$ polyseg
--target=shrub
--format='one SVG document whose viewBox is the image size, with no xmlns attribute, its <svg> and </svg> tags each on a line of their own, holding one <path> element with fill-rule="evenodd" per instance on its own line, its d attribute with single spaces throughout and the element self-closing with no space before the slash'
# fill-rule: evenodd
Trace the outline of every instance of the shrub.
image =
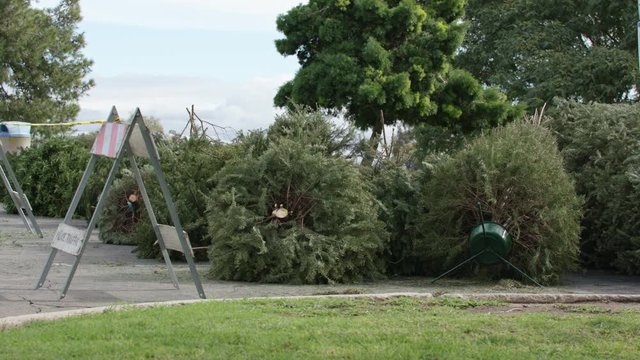
<svg viewBox="0 0 640 360">
<path fill-rule="evenodd" d="M 385 252 L 387 275 L 424 275 L 424 268 L 421 259 L 415 255 L 416 235 L 416 221 L 427 212 L 418 202 L 419 196 L 425 177 L 417 177 L 425 168 L 445 157 L 444 153 L 453 152 L 456 146 L 460 147 L 463 141 L 456 141 L 456 145 L 448 144 L 446 139 L 439 143 L 433 142 L 442 136 L 451 139 L 451 133 L 444 128 L 424 126 L 411 129 L 397 127 L 393 129 L 390 144 L 384 146 L 383 151 L 378 153 L 379 157 L 372 168 L 364 166 L 360 170 L 370 177 L 374 194 L 380 205 L 379 219 L 384 223 L 390 237 Z"/>
<path fill-rule="evenodd" d="M 416 249 L 431 271 L 443 272 L 468 257 L 468 245 L 467 238 L 470 231 L 481 219 L 477 206 L 478 201 L 482 206 L 484 218 L 501 224 L 512 234 L 514 246 L 508 260 L 542 283 L 554 283 L 564 271 L 575 269 L 577 260 L 580 211 L 580 199 L 576 196 L 573 184 L 564 169 L 562 160 L 551 132 L 542 127 L 524 122 L 518 122 L 492 131 L 472 141 L 462 150 L 435 167 L 421 197 L 421 203 L 429 210 L 424 219 L 417 224 L 421 237 Z M 502 274 L 511 270 L 503 266 Z M 466 267 L 467 274 L 473 268 Z"/>
<path fill-rule="evenodd" d="M 174 139 L 158 142 L 158 148 L 162 169 L 171 192 L 177 212 L 184 230 L 188 233 L 190 241 L 193 247 L 201 247 L 210 245 L 205 211 L 207 206 L 206 198 L 215 186 L 214 175 L 234 153 L 233 146 L 211 141 L 205 138 L 198 137 L 189 139 Z M 160 257 L 159 247 L 155 245 L 156 237 L 141 198 L 140 199 L 140 219 L 135 228 L 134 232 L 130 234 L 132 242 L 138 245 L 138 256 L 144 258 L 155 258 Z M 156 176 L 151 166 L 147 165 L 142 173 L 143 179 L 153 207 L 158 223 L 172 225 L 170 216 Z M 138 191 L 135 181 L 129 176 L 132 187 L 119 192 Z M 122 196 L 116 196 L 112 205 L 121 206 Z M 195 253 L 198 259 L 206 259 L 206 252 L 200 251 Z M 118 220 L 114 219 L 109 226 L 117 225 Z"/>
<path fill-rule="evenodd" d="M 467 134 L 465 135 L 444 127 L 429 125 L 425 124 L 415 128 L 413 132 L 417 143 L 416 152 L 415 157 L 420 160 L 434 154 L 449 154 L 460 150 L 464 145 L 467 138 L 472 139 L 476 134 Z"/>
<path fill-rule="evenodd" d="M 390 238 L 385 250 L 385 258 L 388 275 L 416 275 L 420 268 L 418 261 L 414 254 L 414 244 L 416 235 L 414 222 L 418 213 L 419 213 L 417 199 L 418 192 L 415 183 L 415 174 L 405 166 L 389 161 L 384 161 L 372 173 L 373 194 L 380 204 L 380 220 L 385 224 L 385 228 L 389 232 Z"/>
<path fill-rule="evenodd" d="M 208 214 L 212 244 L 210 252 L 211 265 L 210 276 L 221 279 L 269 282 L 313 283 L 348 282 L 378 277 L 384 270 L 382 253 L 387 237 L 383 224 L 378 220 L 376 203 L 356 165 L 336 155 L 342 152 L 340 147 L 329 146 L 334 141 L 326 137 L 308 137 L 314 133 L 294 131 L 324 119 L 317 113 L 306 114 L 295 112 L 279 117 L 269 131 L 261 136 L 255 133 L 248 139 L 254 144 L 266 144 L 262 152 L 256 152 L 254 145 L 242 145 L 249 150 L 244 157 L 228 163 L 217 176 L 218 184 L 210 199 Z M 282 218 L 276 217 L 276 211 L 281 207 L 288 210 L 288 215 Z M 323 135 L 331 126 L 321 126 Z"/>
<path fill-rule="evenodd" d="M 24 149 L 18 154 L 8 154 L 8 158 L 19 182 L 31 204 L 35 215 L 53 217 L 64 217 L 89 160 L 93 136 L 54 136 L 42 139 L 36 139 L 30 148 Z M 111 162 L 99 158 L 95 169 L 84 192 L 75 214 L 88 218 L 91 217 Z M 2 195 L 1 200 L 8 212 L 17 212 L 9 195 L 6 191 Z"/>
<path fill-rule="evenodd" d="M 105 204 L 103 212 L 98 223 L 99 235 L 100 240 L 105 243 L 121 245 L 136 245 L 135 235 L 138 224 L 145 209 L 143 200 L 133 174 L 128 169 L 123 171 L 120 178 L 115 179 L 106 196 Z M 140 171 L 143 175 L 143 179 L 147 179 L 152 172 L 152 168 L 146 167 Z"/>
<path fill-rule="evenodd" d="M 214 184 L 211 178 L 231 155 L 230 146 L 198 137 L 189 139 L 156 139 L 161 164 L 165 178 L 169 186 L 179 218 L 184 229 L 188 234 L 193 247 L 208 246 L 209 244 L 205 212 L 206 208 L 206 193 L 210 192 Z M 151 224 L 139 189 L 131 171 L 127 168 L 128 164 L 126 160 L 124 167 L 110 189 L 102 216 L 98 225 L 102 241 L 109 243 L 138 245 L 138 256 L 144 258 L 160 258 L 159 246 L 155 245 L 156 235 Z M 157 220 L 160 224 L 172 224 L 169 213 L 154 170 L 147 160 L 138 159 L 138 165 Z M 132 193 L 139 199 L 130 206 L 127 201 Z M 206 253 L 198 251 L 199 258 L 206 258 Z"/>
<path fill-rule="evenodd" d="M 629 274 L 640 274 L 640 188 L 639 184 L 640 152 L 640 104 L 630 105 L 580 104 L 573 102 L 560 101 L 551 116 L 551 126 L 556 132 L 559 144 L 569 172 L 575 179 L 577 192 L 585 198 L 583 226 L 581 247 L 584 261 L 586 265 L 602 268 L 613 268 Z"/>
<path fill-rule="evenodd" d="M 266 134 L 266 143 L 267 147 L 263 147 L 263 151 L 267 149 L 269 143 L 276 142 L 283 138 L 305 145 L 308 149 L 328 156 L 349 157 L 355 152 L 358 145 L 355 139 L 355 129 L 351 126 L 346 125 L 342 126 L 338 126 L 333 124 L 326 119 L 322 113 L 302 107 L 297 107 L 276 118 L 276 120 L 269 128 Z"/>
</svg>

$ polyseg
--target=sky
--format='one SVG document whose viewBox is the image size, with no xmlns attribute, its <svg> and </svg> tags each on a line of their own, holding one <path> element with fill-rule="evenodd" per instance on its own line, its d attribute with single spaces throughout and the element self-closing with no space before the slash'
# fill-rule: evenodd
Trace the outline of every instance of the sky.
<svg viewBox="0 0 640 360">
<path fill-rule="evenodd" d="M 143 115 L 150 115 L 158 118 L 166 133 L 170 130 L 181 131 L 187 123 L 188 116 L 186 108 L 195 105 L 195 112 L 204 120 L 229 129 L 227 136 L 233 137 L 235 131 L 269 127 L 279 109 L 273 108 L 273 99 L 279 86 L 292 78 L 299 67 L 295 57 L 284 57 L 275 50 L 274 40 L 284 36 L 276 30 L 276 17 L 306 0 L 79 0 L 83 18 L 78 30 L 84 34 L 87 45 L 82 53 L 94 62 L 90 76 L 97 84 L 80 101 L 81 110 L 77 120 L 92 120 L 105 118 L 114 104 L 123 118 L 139 107 Z M 52 7 L 58 4 L 58 0 L 39 0 L 36 7 Z M 93 130 L 84 126 L 83 130 Z"/>
</svg>

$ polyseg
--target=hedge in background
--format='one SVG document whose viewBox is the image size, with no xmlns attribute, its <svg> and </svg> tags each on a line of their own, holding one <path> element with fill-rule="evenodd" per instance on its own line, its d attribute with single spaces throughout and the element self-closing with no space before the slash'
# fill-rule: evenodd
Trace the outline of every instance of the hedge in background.
<svg viewBox="0 0 640 360">
<path fill-rule="evenodd" d="M 417 251 L 435 275 L 468 258 L 468 245 L 467 238 L 471 229 L 481 221 L 476 203 L 481 202 L 485 220 L 491 220 L 503 225 L 513 236 L 513 249 L 508 259 L 542 283 L 554 283 L 563 272 L 577 268 L 580 212 L 580 200 L 577 196 L 570 178 L 564 169 L 562 159 L 553 136 L 550 131 L 540 126 L 522 122 L 518 122 L 492 131 L 474 140 L 462 150 L 435 167 L 430 180 L 424 188 L 422 203 L 429 211 L 425 218 L 417 224 L 421 235 Z M 474 268 L 466 267 L 467 274 Z"/>
<path fill-rule="evenodd" d="M 55 136 L 35 140 L 31 147 L 23 150 L 18 154 L 9 154 L 8 158 L 24 191 L 27 196 L 36 216 L 64 217 L 70 204 L 90 157 L 90 149 L 93 142 L 93 135 L 82 135 L 80 136 Z M 92 214 L 106 176 L 109 170 L 110 162 L 100 158 L 85 190 L 75 214 L 89 218 Z M 8 212 L 16 211 L 8 192 L 4 191 L 1 200 Z"/>
<path fill-rule="evenodd" d="M 278 118 L 267 134 L 254 133 L 250 139 L 253 143 L 266 145 L 263 152 L 255 152 L 256 146 L 246 144 L 246 156 L 228 163 L 217 176 L 218 184 L 210 199 L 208 214 L 212 244 L 210 252 L 211 265 L 210 276 L 221 279 L 268 282 L 313 283 L 351 282 L 380 276 L 384 270 L 383 251 L 387 236 L 384 226 L 377 218 L 377 205 L 356 165 L 338 156 L 329 156 L 341 151 L 330 146 L 334 141 L 308 137 L 311 133 L 298 131 L 324 120 L 318 113 L 304 114 L 296 112 Z M 275 216 L 288 209 L 288 214 L 282 218 Z"/>
<path fill-rule="evenodd" d="M 550 124 L 557 134 L 559 144 L 569 172 L 575 178 L 577 191 L 585 198 L 583 227 L 581 248 L 586 265 L 602 268 L 613 268 L 629 274 L 640 274 L 640 202 L 640 105 L 579 104 L 574 102 L 561 101 L 551 115 L 552 120 Z"/>
</svg>

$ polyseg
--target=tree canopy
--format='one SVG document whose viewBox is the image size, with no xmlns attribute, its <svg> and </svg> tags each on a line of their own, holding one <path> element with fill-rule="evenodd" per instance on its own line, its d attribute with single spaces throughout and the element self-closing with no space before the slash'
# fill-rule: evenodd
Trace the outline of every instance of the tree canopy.
<svg viewBox="0 0 640 360">
<path fill-rule="evenodd" d="M 523 109 L 519 106 L 515 106 L 508 101 L 506 95 L 495 88 L 485 87 L 471 74 L 467 71 L 459 69 L 453 69 L 447 75 L 445 80 L 431 97 L 437 107 L 437 113 L 426 117 L 426 124 L 447 128 L 454 133 L 463 134 L 468 134 L 480 129 L 492 128 L 513 120 L 521 116 Z"/>
<path fill-rule="evenodd" d="M 342 112 L 360 128 L 374 128 L 374 133 L 382 130 L 382 118 L 387 125 L 399 120 L 409 124 L 415 124 L 436 113 L 438 109 L 431 96 L 442 84 L 454 55 L 462 40 L 463 34 L 463 25 L 460 21 L 464 8 L 465 0 L 444 0 L 428 1 L 406 0 L 310 0 L 308 4 L 299 5 L 277 18 L 277 27 L 285 37 L 276 41 L 276 48 L 283 55 L 296 55 L 301 66 L 294 79 L 281 86 L 273 102 L 278 106 L 296 103 Z"/>
<path fill-rule="evenodd" d="M 2 0 L 0 4 L 0 120 L 11 120 L 31 122 L 62 122 L 72 119 L 79 111 L 77 99 L 93 86 L 93 81 L 85 78 L 93 63 L 80 52 L 85 45 L 83 34 L 78 32 L 77 23 L 81 20 L 79 0 L 62 0 L 59 5 L 51 9 L 39 9 L 32 7 L 30 0 Z"/>
<path fill-rule="evenodd" d="M 636 1 L 572 0 L 469 0 L 466 12 L 466 19 L 469 24 L 457 65 L 469 71 L 485 84 L 499 87 L 512 99 L 527 102 L 530 107 L 537 107 L 557 96 L 584 102 L 591 101 L 610 103 L 628 101 L 634 92 L 630 92 L 637 84 L 637 33 L 636 28 L 637 14 Z"/>
</svg>

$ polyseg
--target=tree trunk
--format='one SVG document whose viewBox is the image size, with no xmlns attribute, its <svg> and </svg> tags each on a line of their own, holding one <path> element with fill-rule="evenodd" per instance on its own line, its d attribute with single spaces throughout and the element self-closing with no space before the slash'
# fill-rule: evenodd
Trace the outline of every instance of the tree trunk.
<svg viewBox="0 0 640 360">
<path fill-rule="evenodd" d="M 376 122 L 374 127 L 372 129 L 372 133 L 369 142 L 369 146 L 366 150 L 362 161 L 362 165 L 367 166 L 371 166 L 376 157 L 379 144 L 382 135 L 384 130 L 384 121 L 383 112 L 384 111 L 380 110 L 380 121 Z"/>
</svg>

